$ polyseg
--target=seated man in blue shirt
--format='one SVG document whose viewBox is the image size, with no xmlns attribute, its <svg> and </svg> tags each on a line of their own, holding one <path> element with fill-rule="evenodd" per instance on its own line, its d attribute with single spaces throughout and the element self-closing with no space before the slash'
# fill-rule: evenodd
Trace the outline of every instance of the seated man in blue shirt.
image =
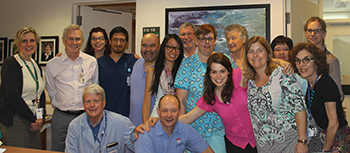
<svg viewBox="0 0 350 153">
<path fill-rule="evenodd" d="M 181 113 L 180 104 L 179 99 L 173 95 L 164 95 L 160 100 L 157 110 L 159 117 L 159 121 L 147 132 L 138 135 L 138 139 L 135 143 L 135 153 L 142 153 L 177 153 L 184 152 L 185 148 L 193 152 L 213 153 L 213 150 L 209 146 L 195 130 L 190 126 L 177 120 Z M 145 126 L 144 124 L 139 126 Z"/>
<path fill-rule="evenodd" d="M 130 134 L 133 130 L 134 126 L 128 118 L 116 113 L 104 110 L 106 103 L 105 97 L 105 93 L 102 87 L 96 84 L 92 84 L 84 89 L 83 94 L 83 103 L 85 112 L 76 118 L 70 123 L 68 128 L 68 132 L 65 143 L 66 143 L 65 152 L 72 153 L 92 153 L 101 152 L 99 153 L 113 152 L 124 153 L 126 148 L 124 147 L 126 146 L 131 149 L 133 149 L 133 145 L 130 141 Z"/>
</svg>

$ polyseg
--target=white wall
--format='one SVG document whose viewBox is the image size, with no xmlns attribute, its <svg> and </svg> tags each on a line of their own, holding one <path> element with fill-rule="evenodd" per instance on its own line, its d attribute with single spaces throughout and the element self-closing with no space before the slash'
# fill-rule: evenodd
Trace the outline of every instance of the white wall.
<svg viewBox="0 0 350 153">
<path fill-rule="evenodd" d="M 236 1 L 230 0 L 222 0 L 218 1 L 212 0 L 178 0 L 174 1 L 158 0 L 137 0 L 136 3 L 136 44 L 135 42 L 136 53 L 140 55 L 140 41 L 142 37 L 142 27 L 159 26 L 160 28 L 160 40 L 163 40 L 165 33 L 165 8 L 170 8 L 193 7 L 203 7 L 214 6 L 237 5 L 262 4 L 270 4 L 271 12 L 271 23 L 275 23 L 271 25 L 271 38 L 279 34 L 284 34 L 284 2 L 283 0 L 234 0 Z"/>
</svg>

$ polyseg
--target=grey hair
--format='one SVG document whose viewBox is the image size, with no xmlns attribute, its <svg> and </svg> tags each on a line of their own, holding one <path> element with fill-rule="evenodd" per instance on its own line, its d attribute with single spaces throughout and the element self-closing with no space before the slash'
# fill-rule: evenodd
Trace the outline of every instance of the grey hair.
<svg viewBox="0 0 350 153">
<path fill-rule="evenodd" d="M 195 32 L 196 30 L 194 26 L 194 25 L 189 22 L 185 22 L 181 25 L 180 26 L 178 30 L 179 35 L 180 35 L 180 31 L 181 27 L 184 28 L 189 27 L 187 26 L 191 26 L 194 30 Z"/>
<path fill-rule="evenodd" d="M 84 42 L 84 39 L 83 32 L 79 25 L 72 24 L 70 25 L 69 25 L 64 29 L 63 34 L 63 38 L 66 38 L 66 34 L 68 30 L 79 30 L 81 33 L 81 38 Z"/>
<path fill-rule="evenodd" d="M 240 34 L 240 38 L 243 40 L 248 41 L 248 33 L 245 27 L 239 24 L 230 24 L 232 25 L 229 25 L 225 28 L 224 33 L 226 38 L 227 36 L 227 34 L 232 31 L 235 31 L 239 33 Z"/>
<path fill-rule="evenodd" d="M 97 84 L 94 84 L 90 85 L 83 90 L 83 97 L 84 99 L 84 94 L 87 93 L 94 94 L 92 95 L 97 95 L 101 96 L 101 100 L 104 101 L 105 99 L 105 93 L 104 89 L 99 85 Z"/>
</svg>

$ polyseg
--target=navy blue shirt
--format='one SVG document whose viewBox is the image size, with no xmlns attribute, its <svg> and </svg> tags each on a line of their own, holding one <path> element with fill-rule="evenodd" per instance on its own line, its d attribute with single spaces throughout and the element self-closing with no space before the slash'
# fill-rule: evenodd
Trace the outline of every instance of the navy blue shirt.
<svg viewBox="0 0 350 153">
<path fill-rule="evenodd" d="M 121 114 L 127 117 L 129 116 L 130 106 L 130 87 L 127 83 L 127 78 L 130 77 L 134 63 L 137 61 L 133 54 L 129 54 L 123 53 L 122 57 L 115 63 L 113 59 L 108 55 L 103 56 L 98 59 L 99 77 L 99 82 L 101 86 L 105 91 L 106 95 L 106 105 L 105 109 Z"/>
</svg>

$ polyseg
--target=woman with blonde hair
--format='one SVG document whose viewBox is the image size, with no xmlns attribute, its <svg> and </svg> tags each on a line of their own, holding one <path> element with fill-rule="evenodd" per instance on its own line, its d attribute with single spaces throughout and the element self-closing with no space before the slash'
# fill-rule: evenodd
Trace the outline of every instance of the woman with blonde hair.
<svg viewBox="0 0 350 153">
<path fill-rule="evenodd" d="M 17 33 L 15 37 L 15 42 L 17 46 L 18 53 L 6 59 L 3 64 L 1 72 L 0 104 L 0 128 L 3 135 L 3 139 L 4 145 L 11 146 L 40 149 L 40 129 L 42 126 L 45 115 L 45 95 L 43 91 L 45 86 L 42 75 L 42 70 L 35 60 L 30 57 L 36 52 L 40 39 L 39 35 L 34 28 L 22 28 Z"/>
</svg>

